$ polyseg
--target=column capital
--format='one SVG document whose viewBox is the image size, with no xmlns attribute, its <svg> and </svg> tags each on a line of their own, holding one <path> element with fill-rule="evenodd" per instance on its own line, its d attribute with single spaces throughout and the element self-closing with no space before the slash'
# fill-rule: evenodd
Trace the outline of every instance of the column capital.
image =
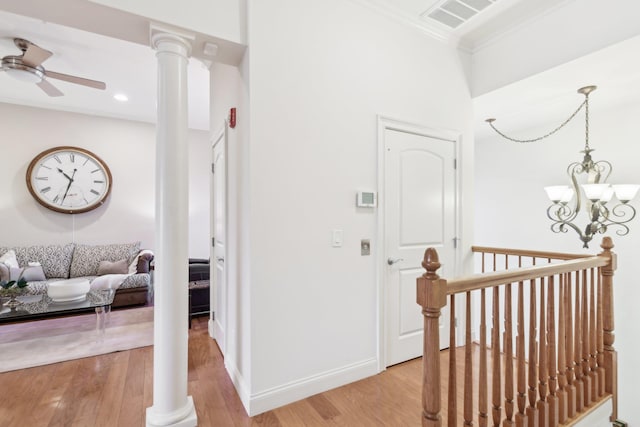
<svg viewBox="0 0 640 427">
<path fill-rule="evenodd" d="M 187 58 L 191 55 L 192 48 L 192 44 L 195 40 L 195 35 L 190 33 L 178 30 L 177 29 L 152 23 L 150 26 L 150 39 L 152 48 L 159 51 L 170 52 L 178 54 Z"/>
</svg>

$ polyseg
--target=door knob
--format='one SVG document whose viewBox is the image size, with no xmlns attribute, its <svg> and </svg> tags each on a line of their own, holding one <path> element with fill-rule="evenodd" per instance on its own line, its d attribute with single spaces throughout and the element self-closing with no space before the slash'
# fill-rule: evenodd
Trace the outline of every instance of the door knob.
<svg viewBox="0 0 640 427">
<path fill-rule="evenodd" d="M 403 258 L 398 258 L 394 259 L 389 257 L 387 261 L 388 265 L 392 265 L 401 261 L 403 261 Z"/>
</svg>

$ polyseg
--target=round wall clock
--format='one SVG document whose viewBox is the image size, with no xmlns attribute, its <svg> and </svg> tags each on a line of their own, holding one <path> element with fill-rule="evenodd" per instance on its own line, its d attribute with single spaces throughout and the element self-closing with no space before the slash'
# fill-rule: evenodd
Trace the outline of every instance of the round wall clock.
<svg viewBox="0 0 640 427">
<path fill-rule="evenodd" d="M 49 149 L 37 155 L 31 162 L 27 170 L 26 178 L 27 186 L 32 196 L 43 206 L 57 212 L 72 214 L 86 212 L 94 209 L 103 204 L 111 190 L 112 178 L 109 168 L 99 157 L 87 150 L 75 147 L 63 146 Z"/>
</svg>

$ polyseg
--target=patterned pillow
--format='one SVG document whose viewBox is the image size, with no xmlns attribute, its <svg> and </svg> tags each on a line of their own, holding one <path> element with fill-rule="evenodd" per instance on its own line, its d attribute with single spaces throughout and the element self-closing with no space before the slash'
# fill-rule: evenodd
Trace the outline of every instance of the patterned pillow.
<svg viewBox="0 0 640 427">
<path fill-rule="evenodd" d="M 127 260 L 127 264 L 131 262 L 140 250 L 140 241 L 128 244 L 93 245 L 86 245 L 78 244 L 74 251 L 70 269 L 70 277 L 97 276 L 100 261 L 106 261 L 115 262 L 123 259 Z"/>
<path fill-rule="evenodd" d="M 69 278 L 69 270 L 71 263 L 74 246 L 72 243 L 64 245 L 41 245 L 25 247 L 16 247 L 15 250 L 17 259 L 20 266 L 27 266 L 31 262 L 39 262 L 43 269 L 44 273 L 47 278 Z"/>
</svg>

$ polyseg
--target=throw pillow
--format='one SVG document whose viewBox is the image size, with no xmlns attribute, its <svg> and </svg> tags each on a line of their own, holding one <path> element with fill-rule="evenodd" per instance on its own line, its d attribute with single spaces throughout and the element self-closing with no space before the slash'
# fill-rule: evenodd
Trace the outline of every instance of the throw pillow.
<svg viewBox="0 0 640 427">
<path fill-rule="evenodd" d="M 89 245 L 78 244 L 74 250 L 70 270 L 70 277 L 94 276 L 98 275 L 98 269 L 100 261 L 109 261 L 113 262 L 125 259 L 127 266 L 133 259 L 140 249 L 140 242 L 136 242 L 129 244 Z"/>
<path fill-rule="evenodd" d="M 0 263 L 4 264 L 9 268 L 18 268 L 19 266 L 16 256 L 16 254 L 14 250 L 9 250 L 1 256 L 0 257 Z"/>
<path fill-rule="evenodd" d="M 99 262 L 98 272 L 98 276 L 109 274 L 127 274 L 128 270 L 127 261 L 126 259 L 122 259 L 114 262 L 104 260 Z"/>
<path fill-rule="evenodd" d="M 22 268 L 11 268 L 10 271 L 11 280 L 17 280 L 21 277 L 28 282 L 39 281 L 45 281 L 46 279 L 42 266 L 38 265 L 36 266 L 29 266 Z"/>
</svg>

